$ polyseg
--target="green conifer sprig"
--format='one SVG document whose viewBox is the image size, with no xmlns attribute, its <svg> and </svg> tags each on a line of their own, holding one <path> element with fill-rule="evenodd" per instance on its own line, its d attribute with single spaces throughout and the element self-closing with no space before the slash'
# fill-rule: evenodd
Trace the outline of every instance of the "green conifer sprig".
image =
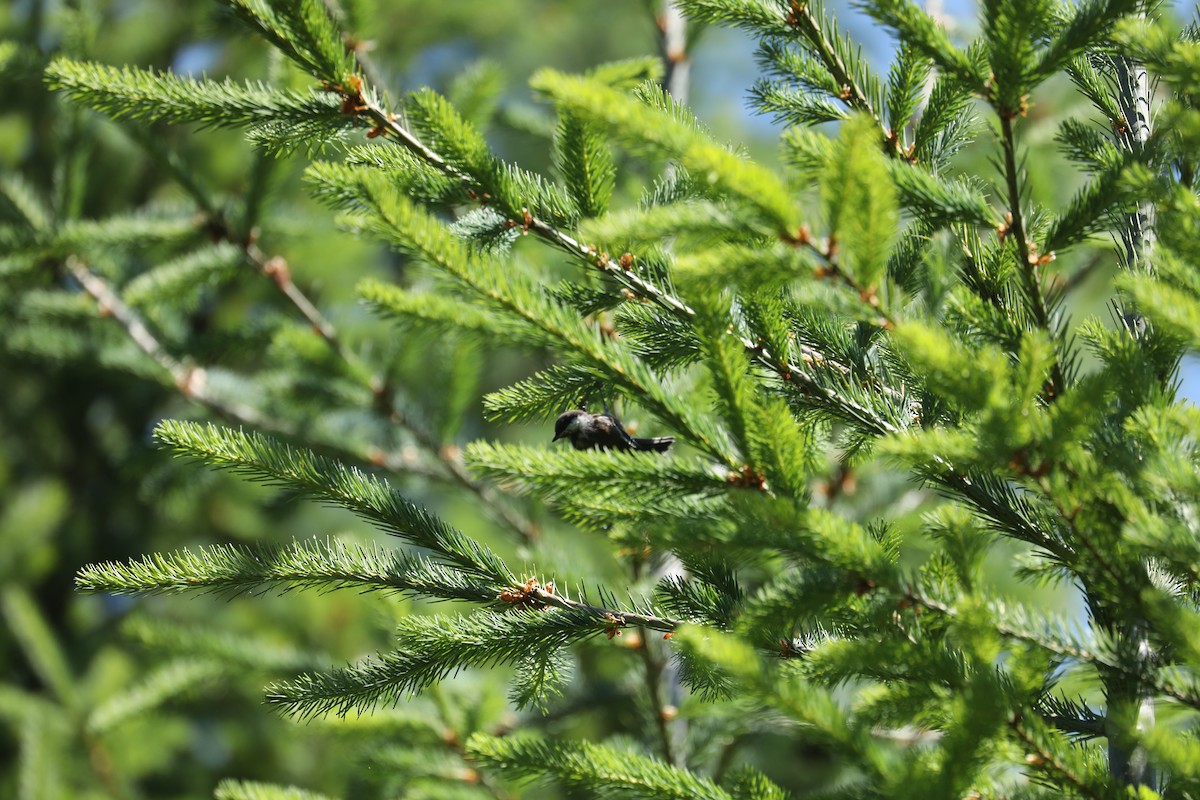
<svg viewBox="0 0 1200 800">
<path fill-rule="evenodd" d="M 941 179 L 918 165 L 891 161 L 888 169 L 895 184 L 898 198 L 905 209 L 910 211 L 926 225 L 935 229 L 955 225 L 996 226 L 1001 221 L 979 187 L 966 179 L 960 178 L 952 180 Z"/>
<path fill-rule="evenodd" d="M 338 128 L 331 127 L 318 120 L 294 121 L 274 120 L 250 127 L 246 130 L 245 137 L 261 155 L 278 159 L 298 153 L 302 153 L 310 157 L 336 149 L 342 149 L 350 138 L 350 126 Z"/>
<path fill-rule="evenodd" d="M 616 171 L 612 154 L 600 129 L 568 114 L 561 116 L 554 142 L 554 161 L 556 169 L 576 203 L 583 218 L 597 217 L 607 211 L 615 183 Z"/>
<path fill-rule="evenodd" d="M 581 366 L 557 365 L 495 392 L 484 396 L 484 411 L 490 419 L 517 422 L 541 422 L 571 408 L 595 407 L 605 402 L 609 387 L 603 375 L 591 369 Z"/>
<path fill-rule="evenodd" d="M 347 167 L 368 167 L 386 174 L 398 191 L 408 196 L 430 204 L 466 203 L 470 200 L 465 187 L 461 182 L 434 167 L 404 148 L 381 144 L 350 147 L 340 165 L 335 162 L 318 161 L 308 166 L 307 170 L 316 176 L 313 181 L 314 190 L 331 189 L 338 183 L 334 178 L 320 178 L 322 170 L 329 169 L 336 171 L 343 165 Z"/>
<path fill-rule="evenodd" d="M 1064 70 L 1078 89 L 1086 96 L 1114 130 L 1120 127 L 1123 114 L 1119 106 L 1118 95 L 1114 85 L 1112 60 L 1095 53 L 1074 58 L 1064 66 Z"/>
<path fill-rule="evenodd" d="M 43 231 L 49 227 L 51 216 L 44 199 L 39 195 L 36 189 L 16 173 L 0 176 L 0 219 L 11 222 L 34 231 Z"/>
<path fill-rule="evenodd" d="M 519 220 L 527 213 L 554 227 L 574 227 L 580 211 L 565 189 L 532 173 L 501 161 L 493 155 L 484 137 L 443 97 L 427 89 L 410 95 L 405 107 L 414 130 L 424 142 L 446 160 L 448 167 L 468 176 L 477 187 L 477 194 L 487 202 L 494 204 L 508 219 Z"/>
<path fill-rule="evenodd" d="M 861 4 L 862 9 L 879 22 L 895 31 L 898 38 L 925 54 L 943 71 L 954 76 L 956 83 L 969 87 L 978 94 L 985 94 L 987 90 L 987 69 L 975 53 L 963 51 L 952 44 L 943 26 L 909 0 L 872 0 Z"/>
<path fill-rule="evenodd" d="M 654 312 L 640 304 L 623 304 L 618 310 L 617 316 L 623 335 L 629 339 L 632 347 L 639 357 L 654 369 L 669 374 L 696 361 L 699 355 L 699 341 L 695 330 L 684 320 Z M 745 348 L 746 341 L 742 340 L 741 345 Z"/>
<path fill-rule="evenodd" d="M 601 797 L 626 798 L 677 798 L 681 800 L 733 800 L 730 794 L 710 781 L 687 771 L 635 752 L 584 742 L 553 741 L 523 737 L 500 738 L 477 733 L 467 744 L 468 757 L 486 767 L 518 779 L 530 779 L 551 775 L 570 789 L 597 792 Z"/>
<path fill-rule="evenodd" d="M 1053 223 L 1045 238 L 1045 243 L 1042 249 L 1046 252 L 1060 252 L 1106 230 L 1114 217 L 1131 212 L 1135 204 L 1123 175 L 1125 164 L 1119 163 L 1103 169 L 1096 174 L 1090 183 L 1080 190 L 1071 203 Z"/>
<path fill-rule="evenodd" d="M 769 665 L 741 639 L 730 634 L 718 634 L 694 625 L 679 629 L 675 636 L 685 657 L 724 672 L 739 690 L 759 699 L 773 709 L 798 723 L 847 756 L 851 756 L 869 772 L 869 779 L 882 780 L 886 783 L 895 779 L 900 759 L 877 744 L 866 729 L 845 711 L 832 692 L 805 679 L 785 662 Z"/>
<path fill-rule="evenodd" d="M 169 655 L 220 662 L 233 669 L 247 669 L 264 673 L 293 673 L 315 668 L 328 663 L 328 656 L 276 641 L 261 635 L 241 635 L 219 628 L 190 623 L 186 624 L 134 615 L 122 622 L 122 634 L 142 647 Z"/>
<path fill-rule="evenodd" d="M 649 205 L 642 208 L 621 210 L 586 221 L 580 226 L 580 233 L 589 240 L 601 243 L 631 243 L 654 244 L 666 237 L 683 237 L 700 242 L 719 239 L 726 242 L 744 240 L 760 243 L 773 231 L 763 227 L 761 221 L 752 210 L 729 203 L 706 200 L 689 200 L 677 203 Z"/>
<path fill-rule="evenodd" d="M 341 715 L 399 701 L 466 668 L 525 663 L 582 640 L 604 633 L 615 625 L 614 621 L 581 609 L 513 610 L 506 613 L 478 611 L 466 616 L 418 616 L 403 618 L 398 627 L 392 649 L 350 667 L 326 673 L 306 674 L 294 680 L 275 684 L 267 689 L 267 701 L 287 714 L 308 718 L 332 713 Z"/>
<path fill-rule="evenodd" d="M 447 90 L 447 97 L 453 105 L 465 115 L 469 123 L 480 130 L 485 130 L 495 117 L 499 109 L 501 97 L 506 87 L 507 77 L 502 66 L 489 60 L 480 60 L 470 65 L 454 77 Z"/>
<path fill-rule="evenodd" d="M 337 800 L 331 796 L 293 787 L 280 786 L 259 782 L 225 779 L 218 784 L 214 792 L 214 800 Z"/>
<path fill-rule="evenodd" d="M 1108 774 L 1106 761 L 1095 750 L 1083 751 L 1072 748 L 1064 735 L 1030 714 L 1010 722 L 1010 728 L 1016 739 L 1035 757 L 1027 760 L 1031 762 L 1031 779 L 1057 786 L 1068 786 L 1077 794 L 1102 800 L 1109 797 L 1113 800 L 1127 796 L 1127 788 L 1113 784 Z"/>
<path fill-rule="evenodd" d="M 144 308 L 159 303 L 168 303 L 177 308 L 185 310 L 195 307 L 204 290 L 214 288 L 232 277 L 245 263 L 245 254 L 230 243 L 219 242 L 211 246 L 198 249 L 142 272 L 127 283 L 123 289 L 123 296 L 131 306 Z"/>
<path fill-rule="evenodd" d="M 348 50 L 330 8 L 321 0 L 296 0 L 284 4 L 267 0 L 227 0 L 227 4 L 263 36 L 306 71 L 331 84 L 345 85 L 357 71 L 354 55 Z"/>
<path fill-rule="evenodd" d="M 290 487 L 327 502 L 339 504 L 412 544 L 431 550 L 441 559 L 463 571 L 505 584 L 512 582 L 512 576 L 502 561 L 491 551 L 405 499 L 383 481 L 324 457 L 286 445 L 259 434 L 239 432 L 207 425 L 167 420 L 156 428 L 155 437 L 180 455 L 200 459 L 214 466 L 246 474 L 257 480 Z"/>
<path fill-rule="evenodd" d="M 745 159 L 732 154 L 728 149 L 705 137 L 689 125 L 669 119 L 622 93 L 598 82 L 543 69 L 533 77 L 530 85 L 553 99 L 557 106 L 604 126 L 606 130 L 632 146 L 646 148 L 660 155 L 677 159 L 690 171 L 708 175 L 710 180 L 759 211 L 765 221 L 785 235 L 792 235 L 799 227 L 794 205 L 787 201 L 790 192 L 775 175 Z"/>
<path fill-rule="evenodd" d="M 668 549 L 681 549 L 705 542 L 727 541 L 729 537 L 727 528 L 728 514 L 722 501 L 712 496 L 692 495 L 665 499 L 655 504 L 653 516 L 655 523 L 664 523 L 666 527 L 647 526 L 644 530 L 646 539 L 657 547 Z M 567 520 L 581 527 L 603 533 L 613 530 L 614 526 L 635 523 L 645 515 L 644 506 L 637 497 L 615 494 L 601 497 L 596 494 L 569 495 L 564 493 L 555 503 L 555 508 Z M 687 526 L 705 526 L 702 537 L 690 540 L 684 530 Z"/>
<path fill-rule="evenodd" d="M 133 67 L 114 67 L 60 57 L 47 68 L 46 75 L 53 88 L 61 90 L 81 103 L 118 119 L 135 119 L 150 122 L 197 123 L 212 127 L 259 125 L 272 122 L 317 123 L 324 129 L 356 124 L 354 118 L 342 113 L 337 95 L 327 92 L 282 90 L 259 82 L 195 80 Z"/>
<path fill-rule="evenodd" d="M 358 285 L 357 292 L 370 308 L 409 327 L 435 326 L 444 329 L 457 331 L 465 335 L 492 336 L 502 336 L 508 333 L 511 325 L 493 314 L 463 303 L 455 298 L 447 297 L 431 292 L 413 292 L 396 285 L 368 279 Z"/>
<path fill-rule="evenodd" d="M 1142 4 L 1137 0 L 1089 0 L 1072 7 L 1055 31 L 1045 50 L 1041 53 L 1033 75 L 1034 79 L 1045 79 L 1061 70 L 1085 50 L 1098 51 L 1097 43 L 1106 41 L 1114 27 L 1121 19 L 1137 12 Z"/>
<path fill-rule="evenodd" d="M 482 251 L 502 255 L 507 254 L 521 234 L 521 230 L 512 224 L 509 219 L 489 206 L 483 206 L 461 215 L 449 228 L 453 234 L 473 244 Z"/>
<path fill-rule="evenodd" d="M 465 456 L 471 470 L 522 492 L 529 492 L 550 500 L 563 498 L 584 502 L 594 496 L 598 501 L 631 493 L 640 494 L 639 502 L 651 502 L 660 495 L 664 499 L 683 495 L 703 497 L 723 493 L 730 488 L 728 480 L 705 463 L 687 462 L 680 458 L 634 459 L 621 452 L 578 452 L 567 449 L 549 451 L 544 448 L 476 442 L 468 446 Z"/>
<path fill-rule="evenodd" d="M 673 271 L 675 279 L 686 290 L 695 292 L 730 284 L 741 286 L 780 286 L 804 277 L 815 277 L 817 270 L 822 268 L 811 253 L 782 242 L 739 244 L 733 241 L 720 243 L 674 258 Z"/>
<path fill-rule="evenodd" d="M 784 42 L 768 40 L 761 45 L 755 58 L 768 74 L 777 79 L 782 79 L 794 84 L 797 90 L 796 95 L 800 97 L 810 94 L 822 94 L 829 98 L 840 98 L 842 88 L 824 63 L 806 52 L 800 51 Z M 777 85 L 761 78 L 753 91 L 756 95 L 762 87 Z M 849 112 L 841 111 L 838 116 L 845 116 Z"/>
<path fill-rule="evenodd" d="M 487 581 L 418 556 L 347 544 L 334 539 L 314 539 L 271 548 L 249 548 L 233 545 L 219 545 L 147 556 L 139 560 L 88 565 L 77 574 L 76 584 L 81 591 L 117 594 L 147 594 L 202 590 L 224 593 L 256 592 L 302 588 L 328 590 L 349 587 L 364 591 L 392 592 L 437 598 L 491 602 L 506 584 Z"/>
<path fill-rule="evenodd" d="M 912 144 L 914 161 L 927 164 L 937 173 L 945 171 L 949 160 L 969 139 L 974 126 L 973 96 L 969 87 L 947 75 L 943 75 L 934 84 L 913 134 Z"/>
<path fill-rule="evenodd" d="M 789 4 L 784 22 L 788 28 L 789 38 L 795 41 L 823 65 L 832 80 L 826 91 L 829 98 L 842 104 L 849 110 L 865 114 L 871 118 L 877 126 L 884 126 L 884 95 L 879 81 L 862 58 L 861 49 L 839 31 L 836 20 L 827 14 L 820 0 L 813 2 Z M 792 77 L 803 78 L 804 66 L 792 74 L 787 63 L 778 63 L 778 74 L 786 80 Z M 764 53 L 769 59 L 771 55 L 764 49 Z"/>
<path fill-rule="evenodd" d="M 810 95 L 804 90 L 762 81 L 758 81 L 753 88 L 750 95 L 756 107 L 760 110 L 773 116 L 776 122 L 790 126 L 810 126 L 847 119 L 848 113 L 830 101 Z"/>
<path fill-rule="evenodd" d="M 94 735 L 103 735 L 124 722 L 145 714 L 179 696 L 196 693 L 222 679 L 228 679 L 232 672 L 228 666 L 215 661 L 180 659 L 166 663 L 142 678 L 137 685 L 109 699 L 92 710 L 86 722 L 88 730 Z"/>
<path fill-rule="evenodd" d="M 37 606 L 34 599 L 26 588 L 14 583 L 0 590 L 0 610 L 14 641 L 21 649 L 27 661 L 40 681 L 50 689 L 50 694 L 59 705 L 70 712 L 78 712 L 81 708 L 81 692 L 65 652 L 54 634 L 44 613 Z"/>
<path fill-rule="evenodd" d="M 434 265 L 478 299 L 495 308 L 514 324 L 507 328 L 508 335 L 529 345 L 551 348 L 605 376 L 612 385 L 635 397 L 675 430 L 684 433 L 699 448 L 728 464 L 734 460 L 724 451 L 721 433 L 712 421 L 683 406 L 679 398 L 667 390 L 660 379 L 626 348 L 598 331 L 572 312 L 541 293 L 531 276 L 515 275 L 497 262 L 471 252 L 437 220 L 373 176 L 354 173 L 359 182 L 354 188 L 355 200 L 371 215 L 362 220 L 387 240 Z"/>
<path fill-rule="evenodd" d="M 182 213 L 176 208 L 152 208 L 126 215 L 116 215 L 100 220 L 73 220 L 56 226 L 53 233 L 23 235 L 12 245 L 11 252 L 15 255 L 24 253 L 44 258 L 63 258 L 70 254 L 91 253 L 97 256 L 96 263 L 103 270 L 108 262 L 101 256 L 134 248 L 159 246 L 177 248 L 197 243 L 203 232 L 192 215 Z"/>
<path fill-rule="evenodd" d="M 931 61 L 911 46 L 902 44 L 888 76 L 888 90 L 886 100 L 888 123 L 901 144 L 906 138 L 903 133 L 913 122 L 922 99 L 922 94 L 931 72 Z"/>
<path fill-rule="evenodd" d="M 721 629 L 728 629 L 740 613 L 744 598 L 742 591 L 732 570 L 726 568 L 717 574 L 701 575 L 696 580 L 681 576 L 668 576 L 655 587 L 655 600 L 665 611 L 686 622 L 709 625 Z"/>
</svg>

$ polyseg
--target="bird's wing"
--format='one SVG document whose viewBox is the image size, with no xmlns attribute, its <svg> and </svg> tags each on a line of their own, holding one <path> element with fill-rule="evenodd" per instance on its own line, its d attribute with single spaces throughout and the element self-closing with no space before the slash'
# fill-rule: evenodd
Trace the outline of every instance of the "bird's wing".
<svg viewBox="0 0 1200 800">
<path fill-rule="evenodd" d="M 612 439 L 620 442 L 619 446 L 625 449 L 639 449 L 637 442 L 630 435 L 622 424 L 615 416 L 610 413 L 597 414 L 597 422 L 606 427 L 610 427 L 612 432 L 616 435 Z"/>
</svg>

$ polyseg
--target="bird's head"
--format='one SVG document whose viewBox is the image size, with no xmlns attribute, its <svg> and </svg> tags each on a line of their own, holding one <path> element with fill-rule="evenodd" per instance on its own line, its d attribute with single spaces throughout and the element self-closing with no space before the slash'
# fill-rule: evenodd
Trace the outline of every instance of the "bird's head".
<svg viewBox="0 0 1200 800">
<path fill-rule="evenodd" d="M 588 416 L 588 412 L 577 409 L 565 412 L 558 417 L 555 424 L 555 434 L 552 441 L 556 441 L 562 438 L 571 436 L 572 434 L 581 429 Z"/>
</svg>

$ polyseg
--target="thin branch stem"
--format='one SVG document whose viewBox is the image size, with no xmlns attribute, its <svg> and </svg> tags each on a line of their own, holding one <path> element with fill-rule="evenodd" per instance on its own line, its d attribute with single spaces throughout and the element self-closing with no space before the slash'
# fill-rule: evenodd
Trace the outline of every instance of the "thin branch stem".
<svg viewBox="0 0 1200 800">
<path fill-rule="evenodd" d="M 217 396 L 208 387 L 206 369 L 180 360 L 171 355 L 140 318 L 108 283 L 89 269 L 83 261 L 73 255 L 66 260 L 67 268 L 99 306 L 100 313 L 115 320 L 140 349 L 169 375 L 175 388 L 184 396 L 231 420 L 286 436 L 295 436 L 298 430 L 276 417 L 266 417 L 253 407 Z M 432 471 L 418 460 L 405 453 L 358 453 L 341 446 L 334 446 L 339 452 L 357 461 L 382 466 L 394 472 L 416 474 L 435 479 L 444 478 L 442 474 Z"/>
<path fill-rule="evenodd" d="M 1145 685 L 1194 709 L 1200 709 L 1200 694 L 1178 686 L 1160 675 L 1147 675 L 1117 660 L 1105 657 L 1088 649 L 1007 625 L 1003 621 L 995 620 L 992 624 L 996 632 L 1002 636 L 1037 646 L 1061 658 L 1072 658 L 1141 682 Z M 956 620 L 960 618 L 958 610 L 951 606 L 921 593 L 912 586 L 900 592 L 902 599 L 912 604 Z"/>
<path fill-rule="evenodd" d="M 1034 739 L 1017 718 L 1010 722 L 1010 727 L 1021 741 L 1034 750 L 1041 766 L 1048 766 L 1061 775 L 1084 795 L 1091 797 L 1100 797 L 1089 784 L 1085 782 L 1067 766 L 1061 762 L 1055 754 L 1044 747 Z"/>
<path fill-rule="evenodd" d="M 438 712 L 439 721 L 443 727 L 441 742 L 463 762 L 469 771 L 465 775 L 468 779 L 472 777 L 496 800 L 510 800 L 511 795 L 486 772 L 471 763 L 467 756 L 466 749 L 459 731 L 452 726 L 450 720 L 453 715 L 450 709 L 450 704 L 439 686 L 435 684 L 426 691 L 432 697 Z"/>
<path fill-rule="evenodd" d="M 334 353 L 355 371 L 366 369 L 355 353 L 346 346 L 339 336 L 334 326 L 292 280 L 290 268 L 285 260 L 280 256 L 267 257 L 255 243 L 249 243 L 244 246 L 244 252 L 248 263 L 264 275 L 268 277 L 309 323 L 314 331 L 322 338 Z"/>
<path fill-rule="evenodd" d="M 663 0 L 661 15 L 656 18 L 656 25 L 659 32 L 658 45 L 664 68 L 662 87 L 680 104 L 687 104 L 690 85 L 690 59 L 687 52 L 687 37 L 686 18 L 673 0 Z"/>
<path fill-rule="evenodd" d="M 1041 288 L 1040 260 L 1029 243 L 1022 210 L 1016 151 L 1016 146 L 1012 114 L 1001 110 L 999 114 L 1001 129 L 1001 143 L 1004 154 L 1005 178 L 1011 217 L 1008 232 L 1014 239 L 1018 253 L 1024 286 L 1036 324 L 1045 331 L 1053 333 L 1045 296 Z M 1055 359 L 1047 394 L 1051 398 L 1057 398 L 1065 388 L 1060 360 Z"/>
<path fill-rule="evenodd" d="M 104 280 L 90 270 L 84 262 L 75 256 L 69 256 L 65 263 L 67 268 L 90 296 L 97 302 L 102 316 L 110 316 L 123 327 L 129 336 L 141 350 L 168 373 L 177 389 L 183 394 L 221 414 L 255 426 L 269 426 L 267 421 L 257 410 L 247 405 L 217 397 L 207 387 L 207 372 L 203 367 L 187 364 L 177 359 L 165 349 L 141 319 Z M 278 422 L 268 427 L 279 428 Z"/>
<path fill-rule="evenodd" d="M 670 633 L 682 625 L 683 621 L 624 611 L 620 611 L 573 600 L 548 590 L 540 585 L 534 584 L 527 588 L 522 588 L 519 593 L 540 604 L 575 611 L 581 611 L 601 619 L 610 621 L 615 629 L 634 626 Z"/>
<path fill-rule="evenodd" d="M 844 62 L 812 13 L 809 3 L 798 0 L 792 0 L 787 18 L 792 27 L 813 45 L 817 54 L 834 79 L 846 94 L 844 101 L 848 106 L 869 113 L 882 128 L 883 124 L 879 114 Z"/>
<path fill-rule="evenodd" d="M 723 782 L 725 777 L 732 765 L 738 749 L 743 741 L 739 735 L 733 735 L 721 748 L 712 775 L 712 781 L 720 786 Z"/>
<path fill-rule="evenodd" d="M 389 420 L 407 431 L 422 448 L 441 463 L 454 483 L 476 495 L 494 514 L 497 519 L 529 543 L 539 536 L 537 528 L 529 519 L 510 508 L 494 489 L 477 481 L 470 475 L 462 461 L 460 449 L 445 446 L 429 431 L 401 412 L 391 398 L 383 380 L 372 372 L 353 351 L 342 342 L 333 326 L 292 280 L 286 262 L 279 256 L 267 258 L 255 244 L 251 243 L 244 248 L 248 262 L 269 278 L 300 312 L 329 346 L 355 374 L 364 377 L 372 393 L 377 397 Z M 381 464 L 388 467 L 392 462 L 385 457 Z"/>
<path fill-rule="evenodd" d="M 1137 732 L 1144 734 L 1155 726 L 1154 698 L 1142 681 L 1126 679 L 1118 682 L 1105 675 L 1105 690 L 1109 700 L 1108 739 L 1109 773 L 1115 779 L 1135 788 L 1143 784 L 1154 791 L 1162 791 L 1163 776 L 1149 759 L 1149 755 L 1123 727 L 1113 710 L 1123 697 L 1138 705 Z M 1118 128 L 1116 137 L 1120 148 L 1135 155 L 1143 155 L 1152 132 L 1152 88 L 1150 76 L 1145 66 L 1125 57 L 1113 59 L 1118 99 L 1126 123 L 1123 130 Z M 1154 202 L 1144 199 L 1126 220 L 1119 233 L 1126 249 L 1126 267 L 1132 271 L 1148 272 L 1156 241 Z M 1120 632 L 1137 643 L 1136 661 L 1144 671 L 1152 670 L 1157 657 L 1148 635 L 1144 621 L 1124 625 Z M 1136 337 L 1143 329 L 1141 314 L 1127 297 L 1122 317 L 1129 331 Z M 1103 604 L 1093 602 L 1093 616 L 1098 617 Z"/>
<path fill-rule="evenodd" d="M 650 651 L 650 645 L 647 635 L 648 631 L 643 629 L 641 643 L 637 649 L 643 663 L 646 688 L 649 698 L 664 759 L 668 764 L 679 766 L 678 756 L 669 724 L 667 706 L 663 702 L 661 684 L 665 664 Z"/>
</svg>

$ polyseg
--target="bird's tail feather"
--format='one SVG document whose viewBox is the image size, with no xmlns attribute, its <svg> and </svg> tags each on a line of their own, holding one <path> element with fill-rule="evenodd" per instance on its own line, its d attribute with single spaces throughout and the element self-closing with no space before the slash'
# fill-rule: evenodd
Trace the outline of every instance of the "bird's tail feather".
<svg viewBox="0 0 1200 800">
<path fill-rule="evenodd" d="M 641 438 L 633 437 L 633 440 L 638 450 L 663 452 L 667 452 L 675 440 L 675 437 L 668 436 L 666 437 Z"/>
</svg>

